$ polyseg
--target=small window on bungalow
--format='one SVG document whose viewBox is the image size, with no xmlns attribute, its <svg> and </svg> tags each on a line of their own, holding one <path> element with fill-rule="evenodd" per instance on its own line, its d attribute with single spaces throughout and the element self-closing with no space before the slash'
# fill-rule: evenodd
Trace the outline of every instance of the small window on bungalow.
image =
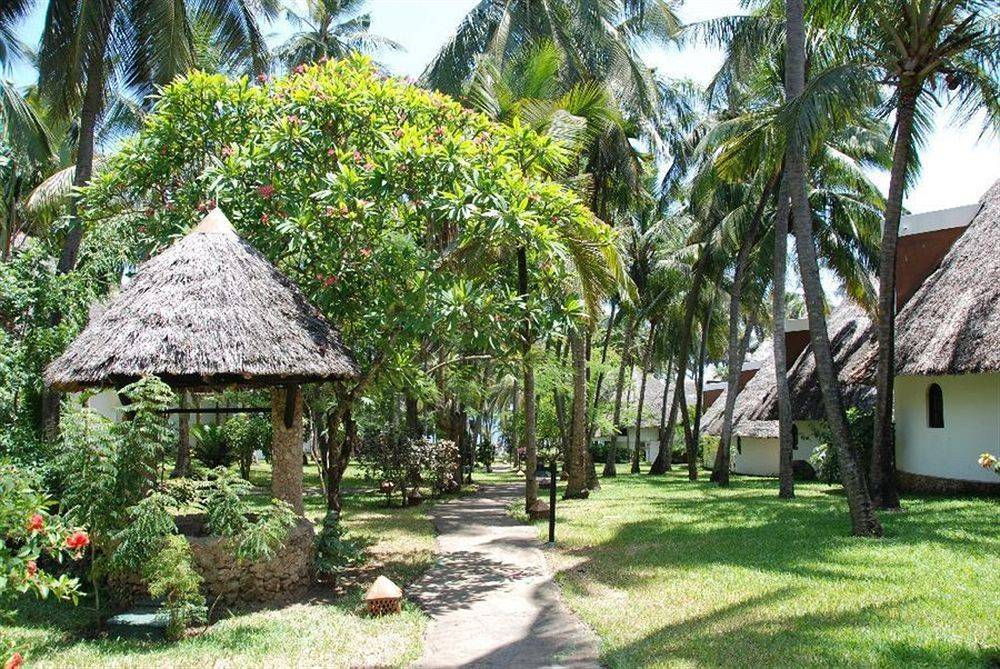
<svg viewBox="0 0 1000 669">
<path fill-rule="evenodd" d="M 799 433 L 797 425 L 793 424 L 791 432 L 792 442 L 792 446 L 793 450 L 798 450 L 799 440 Z"/>
<path fill-rule="evenodd" d="M 931 428 L 944 428 L 943 395 L 942 390 L 939 384 L 934 383 L 929 386 L 927 396 L 928 426 Z"/>
</svg>

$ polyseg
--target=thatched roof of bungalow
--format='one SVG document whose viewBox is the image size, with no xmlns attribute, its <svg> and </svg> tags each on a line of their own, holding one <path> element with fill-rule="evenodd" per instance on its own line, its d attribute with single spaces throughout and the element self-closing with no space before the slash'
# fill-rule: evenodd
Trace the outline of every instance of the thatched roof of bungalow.
<svg viewBox="0 0 1000 669">
<path fill-rule="evenodd" d="M 827 321 L 832 351 L 845 406 L 870 406 L 874 399 L 874 390 L 869 379 L 866 364 L 875 345 L 875 333 L 871 320 L 861 307 L 848 299 L 835 308 Z M 768 339 L 757 349 L 762 368 L 747 384 L 737 397 L 734 412 L 734 436 L 768 438 L 778 438 L 778 415 L 772 339 Z M 788 374 L 793 420 L 816 420 L 825 418 L 824 408 L 811 346 L 807 346 L 795 361 L 789 361 L 791 365 Z M 709 434 L 721 435 L 726 392 L 724 391 L 706 414 L 706 429 Z"/>
<path fill-rule="evenodd" d="M 947 375 L 1000 372 L 1000 181 L 996 181 L 982 198 L 980 210 L 944 257 L 939 268 L 927 278 L 897 316 L 895 353 L 896 375 Z"/>
<path fill-rule="evenodd" d="M 876 331 L 868 314 L 853 301 L 846 299 L 835 308 L 826 321 L 843 403 L 845 407 L 869 408 L 874 404 L 875 392 L 872 378 L 868 373 L 867 362 L 876 347 Z M 814 358 L 809 344 L 790 368 L 788 374 L 793 420 L 817 420 L 825 418 L 825 410 Z M 772 370 L 771 392 L 754 417 L 777 420 L 778 414 L 776 391 Z"/>
<path fill-rule="evenodd" d="M 298 287 L 237 234 L 221 210 L 215 209 L 190 233 L 142 265 L 133 279 L 46 370 L 46 382 L 57 389 L 70 391 L 88 387 L 119 387 L 146 375 L 156 375 L 174 387 L 267 386 L 355 377 L 359 370 L 337 332 L 307 300 Z"/>
<path fill-rule="evenodd" d="M 766 438 L 778 436 L 777 420 L 760 420 L 753 417 L 757 410 L 766 400 L 769 393 L 773 394 L 775 384 L 774 377 L 774 363 L 772 339 L 768 338 L 760 344 L 751 359 L 760 363 L 760 368 L 737 395 L 734 407 L 733 420 L 733 436 Z M 705 432 L 717 436 L 721 436 L 727 392 L 723 390 L 705 414 L 703 422 Z"/>
</svg>

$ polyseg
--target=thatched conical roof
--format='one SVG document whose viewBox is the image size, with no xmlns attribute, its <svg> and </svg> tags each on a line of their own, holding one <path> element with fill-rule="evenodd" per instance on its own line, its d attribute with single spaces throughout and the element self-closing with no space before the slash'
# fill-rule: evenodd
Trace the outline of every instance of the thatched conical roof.
<svg viewBox="0 0 1000 669">
<path fill-rule="evenodd" d="M 117 387 L 152 373 L 174 387 L 202 388 L 232 385 L 259 386 L 355 377 L 359 371 L 336 330 L 329 325 L 295 285 L 246 242 L 239 237 L 223 213 L 216 208 L 187 235 L 142 265 L 133 279 L 46 370 L 46 383 L 61 390 L 76 390 L 86 387 Z"/>
<path fill-rule="evenodd" d="M 981 209 L 945 256 L 939 268 L 929 276 L 897 316 L 895 353 L 897 375 L 943 375 L 1000 372 L 1000 181 L 996 181 L 983 197 Z"/>
</svg>

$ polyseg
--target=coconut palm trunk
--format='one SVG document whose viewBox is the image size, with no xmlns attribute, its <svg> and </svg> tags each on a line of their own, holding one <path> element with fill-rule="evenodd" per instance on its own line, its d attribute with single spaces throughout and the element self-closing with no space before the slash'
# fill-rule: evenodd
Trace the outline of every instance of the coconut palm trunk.
<svg viewBox="0 0 1000 669">
<path fill-rule="evenodd" d="M 799 265 L 809 322 L 810 337 L 827 418 L 840 464 L 841 474 L 850 512 L 853 534 L 861 536 L 882 536 L 882 528 L 874 511 L 856 449 L 852 446 L 839 390 L 826 324 L 823 293 L 813 236 L 807 192 L 805 164 L 805 147 L 792 131 L 790 138 L 786 167 Z M 805 84 L 805 60 L 804 9 L 803 0 L 786 0 L 786 96 L 791 100 L 801 95 Z"/>
<path fill-rule="evenodd" d="M 732 416 L 734 409 L 730 409 L 728 420 L 724 413 L 723 437 L 720 441 L 720 445 L 716 453 L 715 462 L 711 479 L 722 486 L 727 486 L 729 482 L 729 472 L 731 468 L 731 442 L 733 426 Z M 730 377 L 732 368 L 735 364 L 736 369 L 742 370 L 751 337 L 756 324 L 756 317 L 752 317 L 745 323 L 743 335 L 740 339 L 735 354 L 735 359 L 731 362 Z M 739 388 L 737 377 L 737 385 L 731 386 L 732 390 L 727 390 L 727 398 L 726 407 L 729 407 L 729 401 L 731 392 L 734 407 Z M 728 442 L 724 438 L 728 436 Z"/>
<path fill-rule="evenodd" d="M 685 299 L 684 318 L 679 349 L 676 376 L 675 395 L 683 392 L 691 343 L 692 330 L 694 317 L 697 304 L 707 267 L 707 257 L 702 257 L 696 262 L 691 286 Z M 665 449 L 661 448 L 657 457 L 650 468 L 649 473 L 657 475 L 667 472 Z M 673 433 L 676 423 L 673 417 L 667 427 L 668 437 Z M 693 473 L 693 478 L 698 477 L 696 468 Z"/>
<path fill-rule="evenodd" d="M 586 497 L 589 493 L 587 482 L 588 475 L 587 470 L 586 416 L 587 408 L 586 353 L 582 335 L 578 329 L 574 328 L 569 335 L 569 340 L 573 364 L 573 397 L 572 420 L 570 435 L 570 456 L 568 460 L 568 478 L 563 499 Z"/>
<path fill-rule="evenodd" d="M 669 401 L 671 412 L 669 422 L 673 424 L 676 420 L 677 402 L 676 388 L 671 394 L 672 387 L 671 382 L 673 365 L 672 357 L 668 362 L 664 383 L 664 391 L 661 403 L 661 409 L 658 433 L 659 450 L 657 456 L 666 449 L 665 460 L 665 471 L 672 471 L 672 434 L 668 433 L 667 406 Z"/>
<path fill-rule="evenodd" d="M 776 393 L 778 408 L 779 442 L 779 497 L 789 499 L 794 497 L 794 482 L 792 464 L 793 453 L 791 400 L 787 377 L 787 352 L 785 338 L 785 324 L 786 316 L 785 299 L 789 203 L 785 179 L 783 175 L 779 190 L 775 224 L 775 233 L 773 259 L 773 286 L 772 301 L 774 326 L 773 347 L 775 365 Z"/>
<path fill-rule="evenodd" d="M 537 460 L 535 383 L 533 363 L 531 359 L 532 337 L 530 314 L 526 314 L 523 325 L 522 353 L 524 397 L 523 405 L 525 430 L 524 438 L 525 458 L 525 509 L 530 509 L 538 499 L 538 484 L 536 478 Z M 522 246 L 517 251 L 519 293 L 526 305 L 529 297 L 526 248 Z"/>
<path fill-rule="evenodd" d="M 730 294 L 729 314 L 727 391 L 725 400 L 722 431 L 719 449 L 721 456 L 711 478 L 721 486 L 729 486 L 729 470 L 728 466 L 730 445 L 732 434 L 732 421 L 738 390 L 739 379 L 742 366 L 742 358 L 739 354 L 740 348 L 740 336 L 739 329 L 742 289 L 750 253 L 754 245 L 757 229 L 752 229 L 746 233 L 741 243 L 737 256 L 733 282 Z M 747 323 L 747 334 L 751 331 Z"/>
<path fill-rule="evenodd" d="M 708 336 L 711 328 L 713 310 L 711 300 L 703 318 L 698 352 L 696 378 L 696 399 L 692 430 L 695 443 L 700 443 L 702 418 L 704 411 L 704 403 L 702 399 L 707 351 Z"/>
<path fill-rule="evenodd" d="M 637 474 L 641 472 L 640 463 L 642 448 L 641 432 L 646 388 L 648 375 L 651 364 L 653 347 L 655 339 L 656 322 L 651 319 L 641 365 L 641 378 L 638 399 L 635 427 L 635 439 L 631 459 L 631 474 Z"/>
<path fill-rule="evenodd" d="M 588 446 L 593 442 L 596 426 L 596 420 L 605 373 L 603 367 L 606 362 L 612 336 L 615 317 L 617 312 L 617 304 L 613 303 L 609 317 L 603 342 L 600 361 L 601 367 L 596 379 L 594 396 L 588 420 Z"/>
<path fill-rule="evenodd" d="M 631 353 L 637 318 L 633 317 L 627 319 L 622 348 L 622 354 L 619 366 L 615 394 L 613 421 L 614 428 L 608 446 L 605 465 L 602 475 L 606 477 L 615 477 L 617 473 L 616 467 L 617 451 L 617 438 L 621 431 L 620 421 L 621 417 L 622 401 L 626 372 L 630 363 Z"/>
<path fill-rule="evenodd" d="M 899 100 L 896 116 L 896 135 L 884 221 L 880 255 L 878 309 L 877 314 L 878 352 L 876 376 L 876 399 L 870 482 L 873 502 L 876 508 L 897 509 L 900 502 L 895 477 L 894 437 L 892 425 L 892 413 L 894 386 L 894 342 L 896 254 L 904 188 L 911 147 L 918 90 L 904 81 L 897 90 Z"/>
</svg>

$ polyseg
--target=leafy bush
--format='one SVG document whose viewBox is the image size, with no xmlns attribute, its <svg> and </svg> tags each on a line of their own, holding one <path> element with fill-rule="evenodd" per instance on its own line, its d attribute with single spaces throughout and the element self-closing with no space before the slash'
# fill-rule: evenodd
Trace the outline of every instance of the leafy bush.
<svg viewBox="0 0 1000 669">
<path fill-rule="evenodd" d="M 336 579 L 345 569 L 362 561 L 363 553 L 360 545 L 347 537 L 339 518 L 339 513 L 335 511 L 328 511 L 323 521 L 322 528 L 316 539 L 316 569 L 318 574 Z"/>
<path fill-rule="evenodd" d="M 238 415 L 223 423 L 223 431 L 224 439 L 229 448 L 231 454 L 235 456 L 239 464 L 241 476 L 248 481 L 254 452 L 260 450 L 269 460 L 272 437 L 272 428 L 270 420 L 260 415 L 254 415 L 250 417 L 243 415 Z"/>
<path fill-rule="evenodd" d="M 496 456 L 496 445 L 490 440 L 484 439 L 478 444 L 477 453 L 477 462 L 483 466 L 487 472 L 491 472 L 493 463 Z"/>
<path fill-rule="evenodd" d="M 168 535 L 161 543 L 159 549 L 144 566 L 143 573 L 151 596 L 162 599 L 169 615 L 169 620 L 166 632 L 167 639 L 179 639 L 189 624 L 203 621 L 206 615 L 205 598 L 200 592 L 202 577 L 193 569 L 191 548 L 187 540 L 177 535 Z"/>
<path fill-rule="evenodd" d="M 89 538 L 87 534 L 66 524 L 61 517 L 48 513 L 53 501 L 39 491 L 39 480 L 8 462 L 0 462 L 0 623 L 10 614 L 10 607 L 15 596 L 29 592 L 42 599 L 52 596 L 76 602 L 79 594 L 78 581 L 63 574 L 55 577 L 37 564 L 43 555 L 60 563 L 66 557 L 79 557 Z M 9 662 L 13 652 L 12 644 L 4 638 L 2 623 L 0 626 L 0 659 Z"/>
<path fill-rule="evenodd" d="M 816 424 L 814 436 L 820 443 L 813 451 L 808 460 L 815 470 L 819 481 L 832 485 L 841 483 L 841 476 L 838 455 L 832 443 L 832 433 L 825 421 Z M 870 410 L 860 410 L 854 406 L 847 410 L 848 427 L 853 447 L 857 450 L 860 456 L 860 464 L 864 471 L 868 470 L 874 426 L 874 413 Z"/>
<path fill-rule="evenodd" d="M 217 467 L 227 467 L 232 463 L 233 457 L 232 449 L 223 426 L 210 424 L 197 424 L 191 427 L 190 432 L 195 441 L 194 452 L 197 459 L 206 466 L 213 469 Z"/>
<path fill-rule="evenodd" d="M 244 499 L 251 489 L 250 484 L 222 467 L 214 471 L 216 478 L 209 488 L 203 504 L 208 516 L 208 527 L 215 534 L 227 538 L 234 555 L 239 561 L 254 561 L 270 559 L 286 540 L 289 528 L 295 525 L 297 517 L 289 504 L 281 500 L 271 500 L 271 504 L 265 513 L 252 514 Z"/>
<path fill-rule="evenodd" d="M 378 483 L 390 502 L 394 494 L 399 493 L 405 505 L 407 491 L 422 482 L 427 484 L 436 492 L 452 492 L 460 485 L 456 478 L 459 460 L 459 449 L 455 442 L 448 440 L 433 440 L 426 437 L 415 439 L 403 439 L 384 434 L 363 439 L 357 458 L 368 479 Z"/>
<path fill-rule="evenodd" d="M 178 536 L 173 514 L 181 508 L 205 510 L 211 531 L 228 539 L 227 544 L 239 560 L 255 560 L 271 557 L 287 537 L 287 529 L 296 522 L 293 510 L 284 502 L 276 501 L 266 512 L 253 515 L 245 498 L 251 486 L 222 467 L 213 471 L 214 479 L 202 481 L 178 480 L 158 485 L 158 468 L 175 437 L 162 411 L 172 403 L 172 392 L 162 382 L 150 376 L 122 389 L 129 400 L 129 419 L 117 423 L 68 401 L 64 415 L 62 449 L 54 464 L 64 490 L 62 502 L 71 521 L 89 525 L 93 539 L 91 577 L 97 596 L 98 584 L 109 571 L 142 573 L 147 579 L 151 595 L 165 597 L 171 617 L 171 634 L 178 635 L 185 624 L 200 617 L 203 601 L 197 593 L 197 580 L 184 539 Z M 100 602 L 95 596 L 95 607 L 100 615 Z M 221 434 L 219 429 L 206 431 Z"/>
</svg>

